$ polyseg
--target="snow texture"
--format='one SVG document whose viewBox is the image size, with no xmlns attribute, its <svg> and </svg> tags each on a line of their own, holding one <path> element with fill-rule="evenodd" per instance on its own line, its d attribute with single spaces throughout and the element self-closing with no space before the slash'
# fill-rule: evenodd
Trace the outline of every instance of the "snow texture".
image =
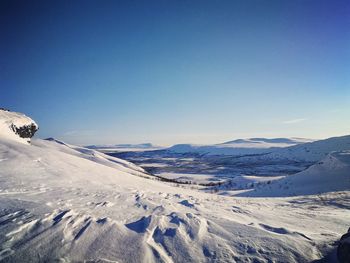
<svg viewBox="0 0 350 263">
<path fill-rule="evenodd" d="M 340 191 L 324 193 L 317 195 L 277 198 L 233 197 L 212 194 L 155 180 L 141 168 L 128 162 L 82 147 L 75 146 L 53 139 L 47 140 L 33 139 L 31 144 L 25 144 L 3 131 L 0 136 L 0 262 L 210 262 L 308 262 L 324 258 L 332 260 L 335 249 L 334 243 L 348 228 L 350 220 L 350 188 L 344 187 Z M 314 186 L 318 184 L 320 176 L 331 178 L 334 170 L 335 180 L 344 179 L 349 173 L 349 153 L 331 153 L 324 162 L 306 172 L 305 176 L 315 176 Z M 299 194 L 309 193 L 309 188 L 302 188 L 302 174 L 297 174 L 294 181 L 300 183 Z M 323 188 L 327 181 L 321 182 L 319 190 Z"/>
</svg>

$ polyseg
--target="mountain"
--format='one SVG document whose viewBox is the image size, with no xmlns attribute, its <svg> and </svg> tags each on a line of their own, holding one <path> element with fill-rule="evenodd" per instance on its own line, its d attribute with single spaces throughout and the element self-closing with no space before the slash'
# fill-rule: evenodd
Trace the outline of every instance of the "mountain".
<svg viewBox="0 0 350 263">
<path fill-rule="evenodd" d="M 180 153 L 184 153 L 188 152 L 201 154 L 214 155 L 246 155 L 261 154 L 268 153 L 278 148 L 288 147 L 295 145 L 303 144 L 307 142 L 311 142 L 314 141 L 309 139 L 295 138 L 276 138 L 272 139 L 262 138 L 251 138 L 249 139 L 239 139 L 222 143 L 213 145 L 204 145 L 182 144 L 175 145 L 167 149 L 172 152 Z"/>
<path fill-rule="evenodd" d="M 225 142 L 218 145 L 228 145 L 231 147 L 237 147 L 256 148 L 254 147 L 261 148 L 285 147 L 301 144 L 314 141 L 314 140 L 310 139 L 300 138 L 250 138 L 248 139 L 238 139 L 231 141 Z"/>
<path fill-rule="evenodd" d="M 333 137 L 326 139 L 293 146 L 281 149 L 277 149 L 270 153 L 259 158 L 267 160 L 269 159 L 278 160 L 285 159 L 283 160 L 303 161 L 316 162 L 324 158 L 330 153 L 334 151 L 343 151 L 350 150 L 350 135 L 346 135 L 348 136 Z"/>
<path fill-rule="evenodd" d="M 310 196 L 307 203 L 303 202 L 305 197 L 279 199 L 237 198 L 206 193 L 198 189 L 170 184 L 155 180 L 141 168 L 123 160 L 105 155 L 92 149 L 76 146 L 51 138 L 47 140 L 31 139 L 31 143 L 23 143 L 14 131 L 8 130 L 8 126 L 2 126 L 0 140 L 0 262 L 182 262 L 308 262 L 320 259 L 326 255 L 347 226 L 350 219 L 348 203 L 350 199 L 350 193 L 328 193 L 322 199 L 318 196 Z M 21 114 L 4 114 L 1 123 L 18 125 L 17 120 Z M 31 121 L 25 118 L 24 126 L 31 125 Z"/>
<path fill-rule="evenodd" d="M 156 147 L 149 143 L 144 143 L 140 144 L 124 144 L 106 145 L 89 145 L 84 147 L 94 149 L 113 148 L 143 148 L 148 149 L 146 148 L 151 148 Z"/>
<path fill-rule="evenodd" d="M 341 152 L 333 152 L 329 154 L 322 160 L 303 171 L 293 175 L 288 176 L 282 179 L 274 181 L 269 184 L 250 192 L 243 194 L 243 196 L 266 197 L 275 197 L 309 195 L 314 195 L 328 192 L 341 191 L 346 191 L 350 189 L 350 151 L 345 151 Z"/>
<path fill-rule="evenodd" d="M 259 162 L 266 162 L 282 160 L 297 162 L 305 162 L 314 163 L 326 157 L 330 153 L 334 151 L 343 151 L 350 150 L 350 135 L 346 135 L 346 136 L 334 137 L 322 140 L 315 140 L 295 138 L 288 139 L 286 138 L 268 139 L 262 138 L 240 139 L 219 144 L 213 145 L 204 145 L 182 144 L 175 145 L 167 149 L 168 151 L 176 153 L 194 153 L 210 155 L 225 155 L 242 156 L 240 160 L 244 162 L 250 162 L 254 161 Z"/>
<path fill-rule="evenodd" d="M 91 149 L 95 149 L 102 152 L 122 152 L 143 151 L 158 150 L 163 148 L 163 147 L 152 145 L 154 144 L 148 143 L 144 143 L 140 144 L 125 144 L 105 145 L 89 145 L 84 147 Z"/>
</svg>

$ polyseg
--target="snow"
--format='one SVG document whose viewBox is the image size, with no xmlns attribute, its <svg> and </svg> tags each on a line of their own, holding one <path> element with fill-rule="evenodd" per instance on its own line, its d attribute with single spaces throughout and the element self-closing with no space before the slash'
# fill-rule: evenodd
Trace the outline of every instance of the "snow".
<svg viewBox="0 0 350 263">
<path fill-rule="evenodd" d="M 241 148 L 274 148 L 287 147 L 314 141 L 314 140 L 310 139 L 300 138 L 271 138 L 273 139 L 267 138 L 251 138 L 249 139 L 239 139 L 231 141 L 230 141 L 220 144 L 221 146 L 225 146 Z"/>
<path fill-rule="evenodd" d="M 173 152 L 180 153 L 184 153 L 188 152 L 195 153 L 213 155 L 247 155 L 262 154 L 271 152 L 275 150 L 275 149 L 292 146 L 314 141 L 310 139 L 296 138 L 276 138 L 272 139 L 262 138 L 251 138 L 249 139 L 239 139 L 219 144 L 211 145 L 204 145 L 182 144 L 177 144 L 167 149 Z"/>
<path fill-rule="evenodd" d="M 24 144 L 2 132 L 0 142 L 0 261 L 11 262 L 80 262 L 84 261 L 101 262 L 308 262 L 322 258 L 333 251 L 335 242 L 347 230 L 350 219 L 350 190 L 343 181 L 344 188 L 318 195 L 276 198 L 233 197 L 207 193 L 200 190 L 159 181 L 134 164 L 82 147 L 72 145 L 53 139 L 45 140 L 33 139 L 31 144 Z M 320 184 L 321 191 L 333 176 L 335 180 L 346 179 L 349 171 L 349 152 L 330 154 L 324 162 L 306 171 L 310 177 L 315 177 L 314 185 Z M 306 182 L 295 180 L 301 186 Z M 329 179 L 320 182 L 322 176 Z M 299 173 L 295 178 L 302 178 Z"/>
<path fill-rule="evenodd" d="M 322 194 L 320 193 L 339 191 L 346 191 L 350 189 L 350 151 L 346 151 L 342 152 L 335 152 L 328 154 L 328 156 L 321 161 L 313 165 L 304 171 L 273 182 L 269 185 L 251 192 L 243 194 L 247 196 L 286 196 L 309 195 Z"/>
<path fill-rule="evenodd" d="M 302 161 L 317 162 L 325 157 L 331 152 L 335 151 L 339 151 L 350 150 L 350 135 L 345 136 L 335 137 L 326 139 L 289 147 L 276 150 L 260 158 L 267 159 L 275 159 L 273 160 L 284 159 Z"/>
<path fill-rule="evenodd" d="M 16 112 L 12 112 L 0 109 L 0 136 L 5 139 L 14 140 L 18 142 L 24 143 L 26 144 L 30 142 L 30 138 L 22 138 L 12 130 L 11 126 L 17 127 L 18 128 L 23 126 L 27 126 L 32 124 L 38 127 L 38 125 L 32 119 L 21 113 Z"/>
<path fill-rule="evenodd" d="M 189 261 L 204 262 L 209 261 L 232 262 L 274 261 L 279 262 L 306 262 L 320 258 L 329 244 L 344 232 L 350 219 L 349 211 L 340 207 L 348 204 L 350 197 L 349 193 L 331 193 L 324 198 L 337 205 L 326 206 L 318 197 L 311 197 L 307 203 L 295 204 L 300 199 L 271 199 L 235 198 L 205 193 L 143 178 L 149 176 L 134 166 L 117 159 L 80 147 L 76 147 L 56 141 L 33 140 L 31 146 L 0 139 L 0 180 L 1 184 L 0 199 L 0 259 L 12 261 L 22 261 L 27 258 L 36 258 L 43 263 L 48 260 L 75 261 L 86 260 L 124 262 L 180 262 Z"/>
<path fill-rule="evenodd" d="M 98 151 L 78 146 L 70 145 L 60 141 L 53 138 L 49 138 L 45 140 L 47 141 L 37 140 L 34 141 L 34 145 L 42 145 L 45 147 L 53 147 L 54 149 L 58 149 L 63 152 L 99 163 L 110 167 L 115 168 L 122 170 L 126 168 L 129 173 L 134 174 L 136 171 L 136 175 L 149 178 L 154 178 L 146 173 L 145 170 L 138 166 L 137 166 L 130 162 L 117 158 L 104 154 Z M 52 141 L 54 143 L 48 143 Z"/>
</svg>

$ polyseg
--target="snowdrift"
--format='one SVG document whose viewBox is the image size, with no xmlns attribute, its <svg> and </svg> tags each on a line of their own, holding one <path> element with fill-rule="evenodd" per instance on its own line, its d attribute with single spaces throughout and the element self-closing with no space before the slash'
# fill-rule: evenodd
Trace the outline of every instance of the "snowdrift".
<svg viewBox="0 0 350 263">
<path fill-rule="evenodd" d="M 44 140 L 32 139 L 31 144 L 23 143 L 7 131 L 0 134 L 0 262 L 189 262 L 308 262 L 322 258 L 332 247 L 327 244 L 332 244 L 344 232 L 350 219 L 349 209 L 350 193 L 335 193 L 324 198 L 333 205 L 325 206 L 325 199 L 311 196 L 308 202 L 298 203 L 298 199 L 272 199 L 260 200 L 253 198 L 235 198 L 205 193 L 190 189 L 179 187 L 154 180 L 140 168 L 128 162 L 102 154 L 91 149 L 70 145 L 54 139 Z M 343 158 L 347 160 L 347 156 L 340 155 L 339 159 Z"/>
</svg>

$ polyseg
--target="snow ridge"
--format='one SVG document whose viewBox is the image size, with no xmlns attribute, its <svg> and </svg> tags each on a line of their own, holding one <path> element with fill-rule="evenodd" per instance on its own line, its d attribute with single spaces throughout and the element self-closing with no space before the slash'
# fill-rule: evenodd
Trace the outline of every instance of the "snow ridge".
<svg viewBox="0 0 350 263">
<path fill-rule="evenodd" d="M 342 151 L 338 152 L 333 152 L 329 154 L 322 160 L 311 166 L 307 169 L 294 175 L 291 175 L 279 180 L 273 181 L 269 184 L 250 192 L 248 192 L 240 195 L 244 196 L 265 197 L 281 197 L 290 196 L 311 195 L 315 195 L 329 192 L 342 191 L 346 191 L 350 189 L 350 151 Z"/>
</svg>

